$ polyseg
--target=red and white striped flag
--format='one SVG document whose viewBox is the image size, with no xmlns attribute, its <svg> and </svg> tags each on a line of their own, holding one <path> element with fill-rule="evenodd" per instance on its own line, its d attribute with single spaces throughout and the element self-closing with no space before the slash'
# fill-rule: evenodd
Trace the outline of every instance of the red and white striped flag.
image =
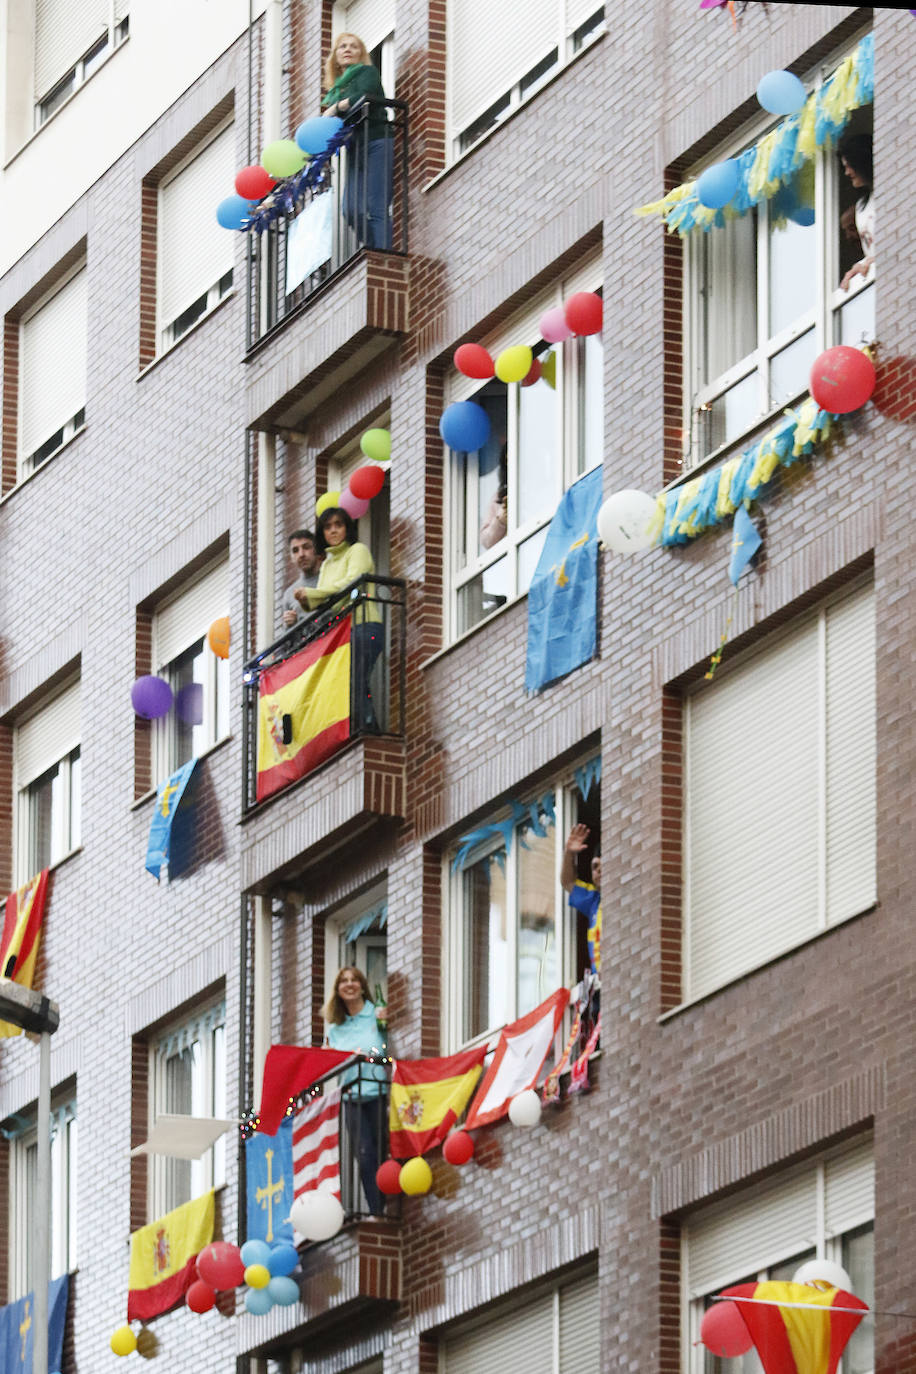
<svg viewBox="0 0 916 1374">
<path fill-rule="evenodd" d="M 307 1102 L 295 1115 L 293 1121 L 293 1190 L 295 1199 L 308 1189 L 319 1188 L 340 1197 L 340 1174 L 339 1129 L 341 1090 L 336 1087 Z"/>
</svg>

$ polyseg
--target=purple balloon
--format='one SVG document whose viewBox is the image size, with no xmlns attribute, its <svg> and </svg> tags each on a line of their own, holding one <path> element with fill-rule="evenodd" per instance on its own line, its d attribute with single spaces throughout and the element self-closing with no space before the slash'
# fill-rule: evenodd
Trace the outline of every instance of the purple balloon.
<svg viewBox="0 0 916 1374">
<path fill-rule="evenodd" d="M 170 684 L 162 678 L 152 675 L 143 675 L 136 680 L 131 689 L 131 701 L 135 713 L 145 719 L 157 719 L 167 714 L 173 702 L 173 693 Z"/>
<path fill-rule="evenodd" d="M 183 723 L 193 726 L 201 725 L 203 718 L 203 684 L 191 682 L 180 688 L 175 702 L 177 715 Z"/>
<path fill-rule="evenodd" d="M 559 343 L 570 337 L 573 332 L 566 321 L 565 314 L 562 307 L 555 307 L 545 311 L 540 320 L 539 327 L 541 336 L 546 342 Z"/>
<path fill-rule="evenodd" d="M 369 500 L 357 497 L 347 488 L 341 494 L 338 505 L 355 519 L 362 517 L 369 509 Z"/>
</svg>

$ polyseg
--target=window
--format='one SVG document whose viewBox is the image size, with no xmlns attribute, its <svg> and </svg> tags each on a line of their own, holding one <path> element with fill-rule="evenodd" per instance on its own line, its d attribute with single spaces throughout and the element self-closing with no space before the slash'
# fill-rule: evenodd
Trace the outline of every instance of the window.
<svg viewBox="0 0 916 1374">
<path fill-rule="evenodd" d="M 534 827 L 528 805 L 515 804 L 518 824 L 509 827 L 506 810 L 476 832 L 482 838 L 468 851 L 460 846 L 448 856 L 449 939 L 444 952 L 448 971 L 448 1038 L 452 1049 L 493 1036 L 500 1028 L 529 1012 L 560 986 L 570 986 L 580 978 L 588 962 L 584 929 L 559 883 L 566 837 L 577 819 L 591 825 L 597 843 L 598 789 L 593 784 L 586 802 L 572 785 L 531 800 L 539 823 Z M 504 826 L 511 830 L 512 845 L 506 847 Z"/>
<path fill-rule="evenodd" d="M 459 0 L 448 6 L 448 53 L 449 119 L 453 154 L 461 155 L 533 94 L 576 53 L 604 31 L 604 6 L 591 0 L 534 0 L 526 11 L 524 26 L 518 26 L 516 12 L 511 5 L 492 6 L 481 0 Z"/>
<path fill-rule="evenodd" d="M 81 841 L 80 766 L 80 684 L 77 680 L 16 726 L 14 737 L 14 785 L 16 793 L 16 832 L 17 886 L 42 869 L 56 863 L 79 847 Z"/>
<path fill-rule="evenodd" d="M 445 1334 L 440 1341 L 440 1369 L 443 1374 L 477 1374 L 483 1370 L 499 1370 L 501 1374 L 562 1374 L 569 1370 L 596 1370 L 601 1367 L 600 1310 L 597 1274 L 593 1272 L 580 1277 L 571 1277 L 528 1300 L 517 1298 L 510 1304 L 496 1308 L 488 1315 Z"/>
<path fill-rule="evenodd" d="M 37 1217 L 46 1215 L 46 1201 L 37 1199 L 37 1107 L 24 1115 L 4 1124 L 3 1133 L 9 1142 L 9 1301 L 22 1296 L 32 1289 L 32 1247 Z M 76 1210 L 77 1128 L 75 1095 L 70 1094 L 51 1105 L 51 1278 L 76 1269 Z"/>
<path fill-rule="evenodd" d="M 841 216 L 853 208 L 857 194 L 844 178 L 835 149 L 824 145 L 800 171 L 793 183 L 797 202 L 814 205 L 814 222 L 806 225 L 787 218 L 782 193 L 720 227 L 688 233 L 685 244 L 686 392 L 685 434 L 689 436 L 685 467 L 693 467 L 726 445 L 734 443 L 764 419 L 806 393 L 811 364 L 824 349 L 835 344 L 855 345 L 874 338 L 875 302 L 873 283 L 858 276 L 849 292 L 839 289 L 844 273 L 863 253 L 841 226 Z M 848 129 L 870 134 L 872 106 L 856 111 Z M 710 163 L 739 154 L 740 147 L 720 150 Z M 812 84 L 817 85 L 831 70 L 827 67 Z M 764 127 L 744 147 L 760 140 Z"/>
<path fill-rule="evenodd" d="M 364 972 L 374 1001 L 377 989 L 381 989 L 382 997 L 387 1003 L 387 888 L 382 882 L 330 915 L 326 924 L 325 955 L 324 1002 L 330 998 L 336 973 L 343 966 L 356 966 Z"/>
<path fill-rule="evenodd" d="M 868 908 L 876 900 L 875 821 L 875 617 L 873 588 L 866 584 L 823 605 L 776 640 L 689 696 L 685 702 L 684 891 L 684 993 L 694 999 L 762 964 L 819 932 Z"/>
<path fill-rule="evenodd" d="M 83 265 L 31 311 L 20 323 L 19 478 L 25 477 L 66 443 L 85 424 L 88 325 L 87 272 Z"/>
<path fill-rule="evenodd" d="M 78 5 L 69 0 L 35 0 L 35 39 L 34 62 L 35 128 L 39 127 L 74 93 L 102 62 L 128 36 L 127 0 L 84 0 Z"/>
<path fill-rule="evenodd" d="M 872 1307 L 874 1291 L 874 1168 L 871 1143 L 855 1145 L 716 1204 L 688 1218 L 682 1231 L 682 1290 L 687 1296 L 682 1344 L 682 1368 L 686 1374 L 763 1374 L 755 1351 L 736 1359 L 719 1359 L 694 1342 L 698 1340 L 700 1319 L 712 1296 L 737 1283 L 768 1279 L 790 1280 L 801 1263 L 816 1257 L 840 1262 L 852 1279 L 852 1292 Z M 868 1319 L 860 1324 L 845 1351 L 839 1374 L 871 1374 L 874 1362 L 874 1326 Z"/>
<path fill-rule="evenodd" d="M 538 298 L 535 304 L 496 338 L 483 341 L 493 357 L 510 344 L 530 344 L 542 367 L 542 378 L 530 386 L 489 381 L 482 386 L 456 374 L 449 378 L 448 403 L 471 398 L 488 413 L 492 429 L 486 447 L 475 453 L 450 452 L 450 502 L 452 639 L 462 634 L 497 609 L 527 591 L 551 521 L 563 491 L 582 474 L 601 463 L 603 454 L 603 350 L 600 335 L 570 339 L 558 346 L 539 341 L 538 323 L 543 312 L 579 290 L 596 289 L 598 264 Z"/>
<path fill-rule="evenodd" d="M 158 332 L 160 352 L 172 346 L 232 289 L 235 251 L 235 236 L 218 226 L 213 209 L 232 186 L 236 168 L 234 127 L 231 122 L 197 150 L 160 184 L 158 198 Z"/>
<path fill-rule="evenodd" d="M 153 619 L 153 659 L 155 673 L 169 681 L 174 694 L 174 705 L 167 715 L 156 722 L 153 734 L 156 777 L 161 780 L 229 734 L 229 681 L 228 660 L 217 658 L 207 644 L 207 631 L 214 620 L 229 613 L 228 559 L 224 554 L 197 579 L 158 607 Z"/>
<path fill-rule="evenodd" d="M 226 1118 L 225 1002 L 221 1000 L 164 1032 L 150 1047 L 150 1130 L 161 1113 Z M 189 1160 L 160 1155 L 150 1156 L 150 1217 L 155 1218 L 225 1182 L 226 1164 L 226 1138 L 222 1135 L 201 1159 Z"/>
</svg>

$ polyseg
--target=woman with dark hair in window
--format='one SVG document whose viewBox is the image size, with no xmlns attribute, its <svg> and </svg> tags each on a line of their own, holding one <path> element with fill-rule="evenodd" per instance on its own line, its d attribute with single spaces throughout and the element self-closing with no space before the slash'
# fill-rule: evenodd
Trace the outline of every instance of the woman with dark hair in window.
<svg viewBox="0 0 916 1374">
<path fill-rule="evenodd" d="M 351 1147 L 358 1163 L 360 1178 L 370 1212 L 377 1216 L 384 1211 L 384 1200 L 375 1179 L 381 1157 L 386 1153 L 387 1075 L 382 1065 L 361 1063 L 358 1068 L 347 1069 L 341 1078 L 345 1122 Z M 385 1036 L 378 1024 L 377 1009 L 371 999 L 367 980 L 363 972 L 355 966 L 343 966 L 335 977 L 332 993 L 322 1011 L 327 1024 L 327 1043 L 331 1048 L 358 1052 L 365 1055 L 384 1055 L 386 1050 Z"/>
<path fill-rule="evenodd" d="M 360 100 L 367 99 L 369 108 L 350 148 L 351 167 L 344 195 L 343 208 L 347 221 L 368 248 L 391 248 L 391 222 L 389 208 L 392 199 L 393 157 L 392 127 L 387 118 L 381 78 L 361 38 L 349 33 L 339 33 L 335 39 L 325 65 L 325 83 L 328 88 L 321 105 L 325 114 L 346 118 Z"/>
<path fill-rule="evenodd" d="M 315 540 L 316 550 L 323 558 L 316 588 L 296 587 L 293 594 L 303 607 L 313 610 L 334 600 L 336 595 L 357 579 L 376 570 L 369 549 L 359 541 L 356 523 L 347 511 L 337 506 L 323 510 L 319 519 Z M 365 730 L 375 733 L 380 727 L 375 715 L 369 678 L 384 645 L 384 633 L 381 610 L 373 598 L 373 584 L 363 584 L 361 597 L 352 610 L 351 647 L 354 677 L 353 699 L 358 715 L 358 725 Z"/>
<path fill-rule="evenodd" d="M 844 172 L 853 187 L 864 192 L 855 205 L 855 227 L 862 247 L 863 257 L 848 270 L 841 281 L 841 289 L 847 292 L 856 277 L 871 279 L 875 262 L 875 205 L 873 189 L 872 135 L 860 133 L 844 135 L 838 146 L 838 152 Z"/>
</svg>

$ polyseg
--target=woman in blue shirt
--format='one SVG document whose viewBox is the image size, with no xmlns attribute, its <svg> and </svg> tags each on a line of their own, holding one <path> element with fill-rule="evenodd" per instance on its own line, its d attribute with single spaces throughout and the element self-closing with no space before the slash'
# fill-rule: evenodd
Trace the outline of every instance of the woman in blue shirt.
<svg viewBox="0 0 916 1374">
<path fill-rule="evenodd" d="M 341 1075 L 344 1115 L 352 1153 L 358 1162 L 360 1178 L 370 1213 L 379 1216 L 384 1210 L 384 1200 L 375 1179 L 382 1152 L 387 1153 L 387 1071 L 382 1065 L 361 1063 Z M 343 966 L 336 975 L 332 993 L 323 1011 L 327 1024 L 327 1043 L 331 1048 L 358 1052 L 365 1055 L 384 1055 L 386 1051 L 385 1035 L 379 1029 L 365 974 L 355 966 Z"/>
</svg>

